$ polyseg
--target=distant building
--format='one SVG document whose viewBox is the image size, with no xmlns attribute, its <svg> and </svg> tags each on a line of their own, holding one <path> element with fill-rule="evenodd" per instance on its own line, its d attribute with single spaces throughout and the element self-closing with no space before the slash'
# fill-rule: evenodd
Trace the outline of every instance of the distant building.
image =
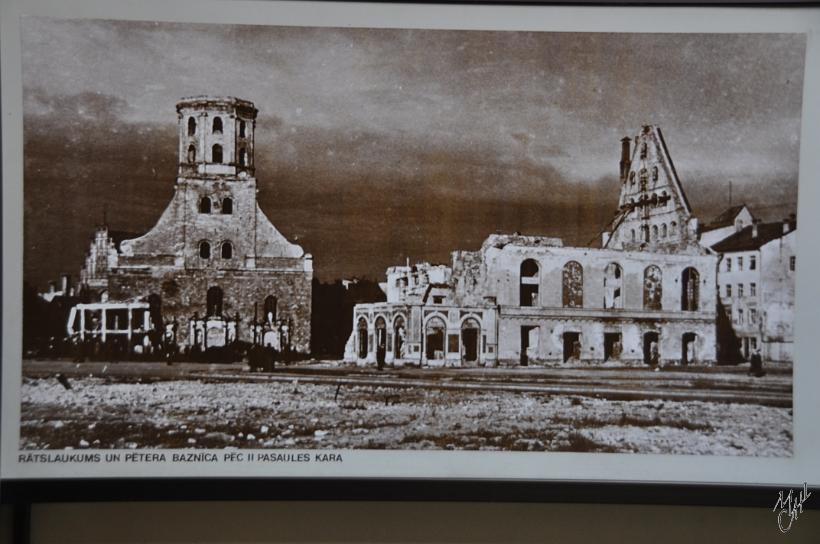
<svg viewBox="0 0 820 544">
<path fill-rule="evenodd" d="M 715 323 L 717 299 L 715 254 L 698 243 L 698 228 L 659 128 L 645 125 L 633 139 L 622 139 L 619 208 L 612 224 L 602 237 L 602 248 L 564 247 L 561 239 L 517 234 L 488 236 L 478 251 L 453 251 L 451 266 L 422 264 L 387 269 L 386 303 L 357 304 L 353 313 L 353 331 L 346 345 L 346 360 L 363 364 L 419 364 L 428 366 L 600 364 L 711 363 L 716 359 Z"/>
<path fill-rule="evenodd" d="M 173 198 L 153 228 L 143 236 L 123 236 L 100 227 L 91 244 L 81 276 L 83 287 L 97 299 L 115 302 L 144 301 L 151 303 L 150 320 L 145 326 L 180 345 L 195 348 L 220 347 L 236 341 L 263 343 L 307 354 L 310 344 L 312 256 L 288 240 L 273 226 L 258 205 L 254 165 L 255 131 L 257 110 L 251 102 L 231 97 L 192 97 L 177 103 L 179 168 Z M 115 310 L 99 319 L 112 335 L 125 328 L 130 331 L 135 318 L 126 311 Z"/>
<path fill-rule="evenodd" d="M 706 225 L 701 229 L 700 242 L 704 247 L 711 247 L 718 242 L 739 231 L 752 224 L 755 218 L 745 204 L 741 204 L 729 208 L 716 217 L 713 221 Z"/>
<path fill-rule="evenodd" d="M 720 300 L 736 336 L 737 348 L 746 360 L 756 348 L 760 348 L 764 359 L 772 361 L 793 361 L 796 248 L 796 220 L 793 216 L 781 222 L 762 223 L 757 220 L 729 235 L 712 245 L 712 249 L 721 255 L 717 277 Z"/>
</svg>

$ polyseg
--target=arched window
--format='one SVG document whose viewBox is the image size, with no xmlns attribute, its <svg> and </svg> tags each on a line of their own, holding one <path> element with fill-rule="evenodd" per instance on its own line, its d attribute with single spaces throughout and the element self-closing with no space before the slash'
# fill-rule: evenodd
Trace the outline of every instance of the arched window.
<svg viewBox="0 0 820 544">
<path fill-rule="evenodd" d="M 653 225 L 652 228 L 652 240 L 657 240 L 659 236 L 659 229 L 657 225 Z"/>
<path fill-rule="evenodd" d="M 639 179 L 640 185 L 641 190 L 645 190 L 647 185 L 648 179 L 648 174 L 646 169 L 642 168 L 640 171 L 639 175 Z"/>
<path fill-rule="evenodd" d="M 631 229 L 631 241 L 634 242 L 636 241 L 636 233 L 635 229 Z"/>
<path fill-rule="evenodd" d="M 583 268 L 577 261 L 570 261 L 563 266 L 562 277 L 562 301 L 564 307 L 583 307 Z"/>
<path fill-rule="evenodd" d="M 653 264 L 645 269 L 644 273 L 643 296 L 643 303 L 644 309 L 653 310 L 662 310 L 662 273 L 660 268 Z"/>
<path fill-rule="evenodd" d="M 211 250 L 210 243 L 206 241 L 202 241 L 199 245 L 199 252 L 200 258 L 205 259 L 210 259 L 211 255 Z"/>
<path fill-rule="evenodd" d="M 648 243 L 650 240 L 650 230 L 648 225 L 642 225 L 641 228 L 642 234 L 642 238 L 643 242 Z"/>
<path fill-rule="evenodd" d="M 217 286 L 213 286 L 208 289 L 206 297 L 206 317 L 222 316 L 223 296 L 223 292 L 221 288 Z"/>
<path fill-rule="evenodd" d="M 665 223 L 661 225 L 661 237 L 663 238 L 667 238 L 668 234 L 667 226 Z"/>
<path fill-rule="evenodd" d="M 647 157 L 648 147 L 646 142 L 641 143 L 640 152 L 640 157 L 641 159 L 645 159 Z"/>
<path fill-rule="evenodd" d="M 520 266 L 520 306 L 538 306 L 539 285 L 540 281 L 539 276 L 539 267 L 537 262 L 532 259 L 526 259 Z"/>
<path fill-rule="evenodd" d="M 199 204 L 199 213 L 211 213 L 212 207 L 212 203 L 210 197 L 201 197 Z"/>
<path fill-rule="evenodd" d="M 224 259 L 231 259 L 233 256 L 233 247 L 231 243 L 226 241 L 222 243 L 221 248 L 221 257 Z"/>
<path fill-rule="evenodd" d="M 669 233 L 670 237 L 672 237 L 676 236 L 677 232 L 677 223 L 673 220 L 670 224 Z"/>
<path fill-rule="evenodd" d="M 622 268 L 616 263 L 609 263 L 604 270 L 604 309 L 617 309 L 623 307 L 623 275 Z"/>
<path fill-rule="evenodd" d="M 659 173 L 658 168 L 657 166 L 653 166 L 652 171 L 652 177 L 653 181 L 658 181 L 659 177 Z"/>
<path fill-rule="evenodd" d="M 689 267 L 682 271 L 681 304 L 682 311 L 697 311 L 699 304 L 699 274 L 695 268 Z"/>
<path fill-rule="evenodd" d="M 358 320 L 357 326 L 358 350 L 357 354 L 359 359 L 366 359 L 368 352 L 368 341 L 369 335 L 367 322 L 363 317 Z"/>
<path fill-rule="evenodd" d="M 277 298 L 272 295 L 270 295 L 265 298 L 263 305 L 264 318 L 266 322 L 275 323 L 277 314 Z"/>
<path fill-rule="evenodd" d="M 212 147 L 212 162 L 214 163 L 221 164 L 223 161 L 223 157 L 222 146 L 218 144 L 214 144 Z"/>
<path fill-rule="evenodd" d="M 244 120 L 239 120 L 238 122 L 239 136 L 244 138 L 246 135 L 246 124 Z"/>
<path fill-rule="evenodd" d="M 662 191 L 661 196 L 661 206 L 664 208 L 668 207 L 669 199 L 666 191 Z"/>
<path fill-rule="evenodd" d="M 188 147 L 187 154 L 187 162 L 190 163 L 195 163 L 196 161 L 196 146 L 192 144 Z"/>
<path fill-rule="evenodd" d="M 223 130 L 223 125 L 221 117 L 215 117 L 213 121 L 213 128 L 212 132 L 215 134 L 222 134 Z"/>
<path fill-rule="evenodd" d="M 239 165 L 242 166 L 247 166 L 247 154 L 245 148 L 240 148 L 239 153 Z"/>
<path fill-rule="evenodd" d="M 221 207 L 221 213 L 224 214 L 232 214 L 232 199 L 229 197 L 227 197 L 222 200 Z"/>
<path fill-rule="evenodd" d="M 188 136 L 193 136 L 194 134 L 195 136 L 197 123 L 194 117 L 190 117 L 189 116 L 187 128 L 188 126 Z"/>
</svg>

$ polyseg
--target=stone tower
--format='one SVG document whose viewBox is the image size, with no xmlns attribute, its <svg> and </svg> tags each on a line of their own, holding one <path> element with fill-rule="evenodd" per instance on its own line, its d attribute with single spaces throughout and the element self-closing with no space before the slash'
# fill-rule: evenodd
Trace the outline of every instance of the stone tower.
<svg viewBox="0 0 820 544">
<path fill-rule="evenodd" d="M 678 251 L 697 242 L 697 219 L 692 217 L 691 208 L 675 169 L 660 128 L 652 125 L 644 125 L 633 140 L 624 137 L 621 141 L 620 179 L 621 188 L 618 211 L 609 231 L 604 233 L 603 247 L 615 249 L 662 251 L 668 249 Z"/>
<path fill-rule="evenodd" d="M 259 339 L 254 322 L 265 314 L 274 317 L 287 329 L 289 346 L 296 351 L 305 353 L 309 350 L 312 270 L 312 257 L 299 246 L 288 241 L 273 225 L 257 203 L 257 181 L 254 175 L 254 135 L 257 110 L 251 102 L 233 97 L 194 97 L 181 100 L 176 106 L 179 137 L 179 164 L 174 196 L 154 227 L 141 237 L 121 241 L 117 258 L 109 273 L 110 295 L 117 300 L 152 297 L 161 301 L 163 320 L 174 319 L 179 325 L 181 340 L 185 343 L 190 319 L 238 319 L 237 339 L 250 342 Z"/>
</svg>

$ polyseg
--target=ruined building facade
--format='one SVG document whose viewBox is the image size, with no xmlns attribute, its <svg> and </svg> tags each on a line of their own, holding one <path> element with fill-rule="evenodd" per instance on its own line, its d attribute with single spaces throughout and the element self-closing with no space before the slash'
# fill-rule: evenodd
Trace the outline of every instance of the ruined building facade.
<svg viewBox="0 0 820 544">
<path fill-rule="evenodd" d="M 451 266 L 423 264 L 391 268 L 387 270 L 386 303 L 356 305 L 353 316 L 353 331 L 346 347 L 346 360 L 363 364 L 419 364 L 427 366 L 477 366 L 545 364 L 630 364 L 711 363 L 716 360 L 716 254 L 698 243 L 697 225 L 659 128 L 645 125 L 633 139 L 622 139 L 619 208 L 612 223 L 602 237 L 602 247 L 565 247 L 560 239 L 516 234 L 488 236 L 478 251 L 454 251 Z"/>
<path fill-rule="evenodd" d="M 308 353 L 310 340 L 312 257 L 299 246 L 288 241 L 267 218 L 257 203 L 257 184 L 254 167 L 255 130 L 257 110 L 251 102 L 231 97 L 192 97 L 178 102 L 179 165 L 173 198 L 153 228 L 144 235 L 120 240 L 103 228 L 96 233 L 80 277 L 85 287 L 100 298 L 115 301 L 144 300 L 151 303 L 152 327 L 173 331 L 178 345 L 203 348 L 219 346 L 232 341 L 260 342 L 266 337 L 279 348 Z M 130 319 L 122 315 L 119 326 Z"/>
</svg>

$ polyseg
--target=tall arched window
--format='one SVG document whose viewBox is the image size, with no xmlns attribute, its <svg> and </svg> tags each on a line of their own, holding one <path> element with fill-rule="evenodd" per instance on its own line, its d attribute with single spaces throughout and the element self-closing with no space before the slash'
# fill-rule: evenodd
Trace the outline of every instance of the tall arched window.
<svg viewBox="0 0 820 544">
<path fill-rule="evenodd" d="M 188 127 L 188 136 L 193 136 L 194 134 L 195 136 L 197 123 L 194 117 L 189 117 L 188 122 L 187 129 Z"/>
<path fill-rule="evenodd" d="M 199 204 L 199 213 L 211 213 L 212 207 L 212 203 L 210 197 L 201 197 Z"/>
<path fill-rule="evenodd" d="M 662 310 L 662 270 L 653 264 L 645 269 L 644 273 L 643 292 L 643 303 L 644 309 L 653 310 Z"/>
<path fill-rule="evenodd" d="M 659 178 L 658 166 L 653 166 L 652 171 L 652 177 L 653 181 L 657 181 Z"/>
<path fill-rule="evenodd" d="M 699 304 L 699 274 L 695 268 L 689 267 L 682 271 L 681 306 L 682 311 L 697 311 Z"/>
<path fill-rule="evenodd" d="M 223 292 L 221 288 L 217 286 L 213 286 L 208 289 L 206 297 L 206 317 L 222 316 L 223 296 Z"/>
<path fill-rule="evenodd" d="M 622 268 L 616 263 L 609 263 L 604 270 L 604 309 L 617 309 L 623 307 L 623 275 Z"/>
<path fill-rule="evenodd" d="M 562 301 L 564 307 L 583 307 L 583 268 L 577 261 L 570 261 L 564 265 L 562 273 Z"/>
<path fill-rule="evenodd" d="M 539 276 L 539 265 L 534 259 L 527 259 L 520 264 L 520 306 L 538 306 L 539 285 L 540 281 Z"/>
<path fill-rule="evenodd" d="M 667 238 L 668 234 L 667 226 L 665 223 L 661 225 L 661 237 L 663 238 Z"/>
<path fill-rule="evenodd" d="M 245 148 L 240 148 L 239 153 L 239 165 L 242 166 L 247 166 L 247 154 Z"/>
<path fill-rule="evenodd" d="M 222 146 L 218 144 L 214 144 L 212 147 L 212 162 L 220 164 L 223 162 L 223 155 Z"/>
<path fill-rule="evenodd" d="M 202 259 L 210 259 L 211 255 L 211 250 L 210 243 L 206 241 L 201 241 L 199 245 L 199 254 Z"/>
<path fill-rule="evenodd" d="M 238 122 L 239 136 L 240 137 L 244 138 L 246 135 L 246 124 L 244 120 L 239 120 Z"/>
<path fill-rule="evenodd" d="M 673 237 L 677 235 L 677 223 L 673 220 L 670 224 L 669 233 L 670 237 Z"/>
<path fill-rule="evenodd" d="M 647 157 L 648 147 L 646 142 L 641 143 L 640 152 L 640 157 L 641 159 L 645 159 Z"/>
<path fill-rule="evenodd" d="M 652 228 L 652 240 L 657 240 L 659 236 L 659 229 L 657 225 L 653 225 Z"/>
<path fill-rule="evenodd" d="M 634 242 L 636 241 L 636 233 L 635 229 L 631 229 L 631 241 Z"/>
<path fill-rule="evenodd" d="M 195 163 L 196 161 L 196 146 L 192 144 L 188 147 L 187 154 L 187 162 L 190 163 Z"/>
<path fill-rule="evenodd" d="M 212 132 L 215 134 L 222 134 L 223 130 L 223 125 L 221 117 L 215 117 L 213 121 L 213 128 Z"/>
<path fill-rule="evenodd" d="M 264 318 L 267 321 L 271 323 L 275 323 L 277 314 L 277 298 L 272 295 L 268 295 L 265 299 L 263 304 Z"/>
<path fill-rule="evenodd" d="M 221 213 L 224 214 L 232 214 L 232 199 L 229 197 L 227 197 L 222 200 L 221 207 Z"/>
<path fill-rule="evenodd" d="M 231 243 L 227 241 L 222 243 L 221 248 L 221 257 L 224 259 L 231 259 L 233 256 L 233 247 Z"/>
<path fill-rule="evenodd" d="M 357 354 L 359 359 L 365 359 L 367 356 L 369 348 L 368 343 L 369 334 L 367 321 L 363 317 L 358 320 L 357 327 Z"/>
</svg>

